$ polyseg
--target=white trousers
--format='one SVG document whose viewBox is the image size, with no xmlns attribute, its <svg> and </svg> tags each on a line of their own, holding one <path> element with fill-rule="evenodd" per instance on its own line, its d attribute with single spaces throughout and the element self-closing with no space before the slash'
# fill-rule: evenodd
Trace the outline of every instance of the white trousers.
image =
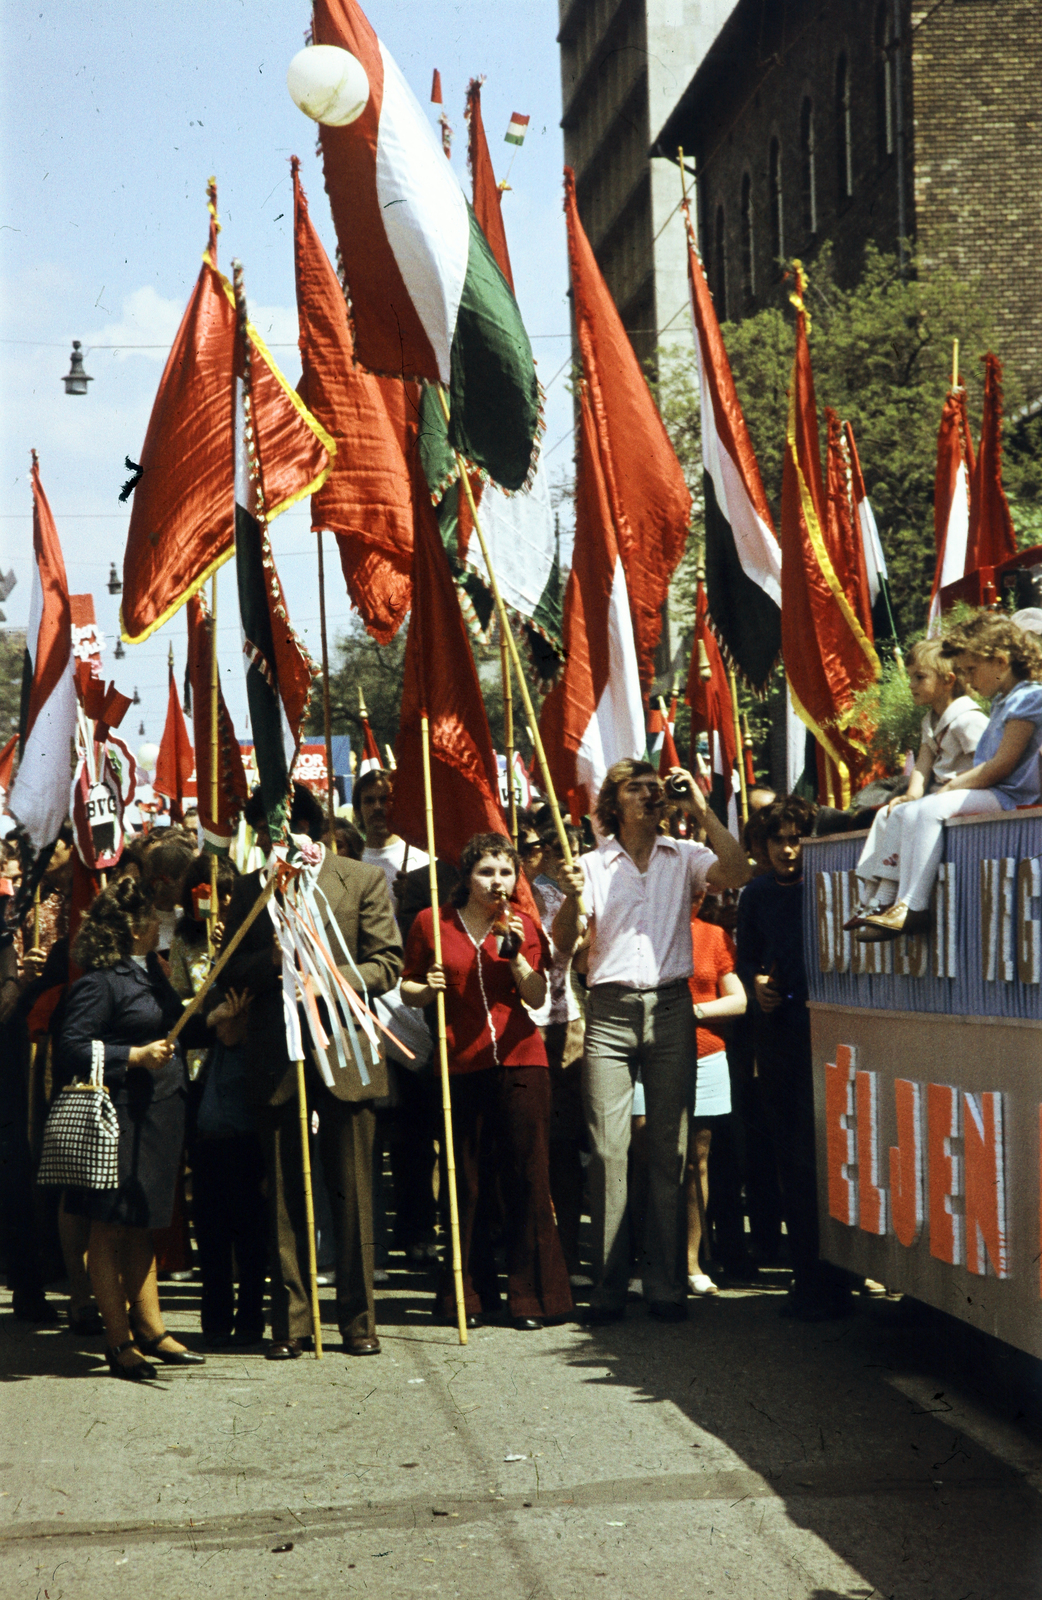
<svg viewBox="0 0 1042 1600">
<path fill-rule="evenodd" d="M 886 879 L 897 881 L 896 901 L 905 903 L 911 911 L 927 909 L 943 851 L 943 822 L 956 815 L 991 814 L 1003 809 L 995 791 L 962 789 L 938 793 L 899 805 L 887 816 L 884 808 L 876 814 L 856 870 L 861 880 Z"/>
</svg>

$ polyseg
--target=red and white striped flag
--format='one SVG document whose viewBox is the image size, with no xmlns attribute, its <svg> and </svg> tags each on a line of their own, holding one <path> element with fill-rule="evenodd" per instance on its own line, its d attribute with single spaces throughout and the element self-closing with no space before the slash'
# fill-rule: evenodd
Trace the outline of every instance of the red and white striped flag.
<svg viewBox="0 0 1042 1600">
<path fill-rule="evenodd" d="M 505 142 L 509 142 L 517 146 L 522 146 L 526 135 L 531 116 L 513 112 L 505 137 Z"/>
<path fill-rule="evenodd" d="M 974 455 L 966 408 L 966 393 L 961 384 L 950 389 L 943 409 L 938 438 L 938 449 L 935 479 L 934 514 L 936 564 L 928 617 L 928 633 L 932 636 L 940 632 L 941 620 L 940 589 L 965 576 L 970 516 L 970 488 L 974 467 Z"/>
<path fill-rule="evenodd" d="M 19 767 L 11 791 L 8 809 L 24 829 L 37 852 L 54 842 L 69 814 L 72 747 L 77 722 L 70 601 L 63 558 L 56 528 L 40 479 L 37 453 L 32 451 L 34 575 L 24 663 L 19 729 Z"/>
</svg>

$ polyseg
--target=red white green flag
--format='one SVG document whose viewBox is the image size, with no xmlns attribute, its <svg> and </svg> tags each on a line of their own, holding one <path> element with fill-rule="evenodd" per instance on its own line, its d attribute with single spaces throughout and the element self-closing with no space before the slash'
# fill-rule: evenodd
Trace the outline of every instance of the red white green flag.
<svg viewBox="0 0 1042 1600">
<path fill-rule="evenodd" d="M 522 145 L 528 130 L 530 116 L 514 112 L 511 117 L 505 137 L 505 141 L 518 146 Z"/>
</svg>

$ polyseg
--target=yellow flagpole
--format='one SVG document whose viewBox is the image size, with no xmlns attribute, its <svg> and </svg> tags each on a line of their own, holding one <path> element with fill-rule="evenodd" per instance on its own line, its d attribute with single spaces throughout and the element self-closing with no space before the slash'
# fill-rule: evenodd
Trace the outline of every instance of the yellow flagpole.
<svg viewBox="0 0 1042 1600">
<path fill-rule="evenodd" d="M 509 624 L 464 461 L 457 450 L 455 455 L 475 531 L 480 545 L 489 580 L 501 632 L 501 638 L 505 639 L 521 695 L 527 721 L 532 733 L 543 786 L 552 814 L 563 860 L 568 867 L 573 866 L 573 857 L 561 814 L 545 751 L 515 638 Z M 437 390 L 442 410 L 447 424 L 451 418 L 444 387 L 439 384 Z"/>
<path fill-rule="evenodd" d="M 307 1237 L 311 1308 L 315 1357 L 320 1361 L 323 1357 L 314 1212 L 307 1103 L 304 1060 L 298 1060 L 295 1064 L 296 1069 L 306 1227 Z"/>
<path fill-rule="evenodd" d="M 507 643 L 501 629 L 500 636 L 500 651 L 504 701 L 504 738 L 508 800 L 508 813 L 510 835 L 516 849 L 518 841 L 517 805 L 514 784 L 514 728 L 512 687 Z"/>
<path fill-rule="evenodd" d="M 333 855 L 337 854 L 334 826 L 335 817 L 334 786 L 331 740 L 331 719 L 327 633 L 324 584 L 324 561 L 322 529 L 317 529 L 320 624 L 322 662 L 324 730 L 327 770 L 327 804 L 330 841 L 329 847 Z"/>
<path fill-rule="evenodd" d="M 456 1302 L 459 1344 L 468 1344 L 464 1295 L 451 1111 L 450 1081 L 448 1063 L 444 991 L 438 989 L 436 996 L 438 1039 L 444 1123 L 446 1166 L 449 1201 L 452 1265 Z M 425 711 L 421 717 L 421 736 L 427 843 L 432 914 L 432 931 L 435 964 L 442 965 L 442 949 L 439 913 L 428 716 Z"/>
<path fill-rule="evenodd" d="M 739 773 L 741 817 L 743 828 L 748 819 L 748 796 L 744 757 L 744 747 L 738 702 L 736 678 L 733 669 L 728 668 L 728 677 L 731 699 L 737 764 Z"/>
</svg>

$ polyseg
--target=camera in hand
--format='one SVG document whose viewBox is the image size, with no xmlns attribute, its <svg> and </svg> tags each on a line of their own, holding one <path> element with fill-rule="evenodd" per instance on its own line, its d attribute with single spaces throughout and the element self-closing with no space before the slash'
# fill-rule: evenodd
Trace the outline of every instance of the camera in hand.
<svg viewBox="0 0 1042 1600">
<path fill-rule="evenodd" d="M 687 795 L 688 789 L 687 781 L 685 777 L 679 774 L 674 774 L 666 779 L 665 786 L 667 793 L 674 798 L 681 798 Z"/>
</svg>

